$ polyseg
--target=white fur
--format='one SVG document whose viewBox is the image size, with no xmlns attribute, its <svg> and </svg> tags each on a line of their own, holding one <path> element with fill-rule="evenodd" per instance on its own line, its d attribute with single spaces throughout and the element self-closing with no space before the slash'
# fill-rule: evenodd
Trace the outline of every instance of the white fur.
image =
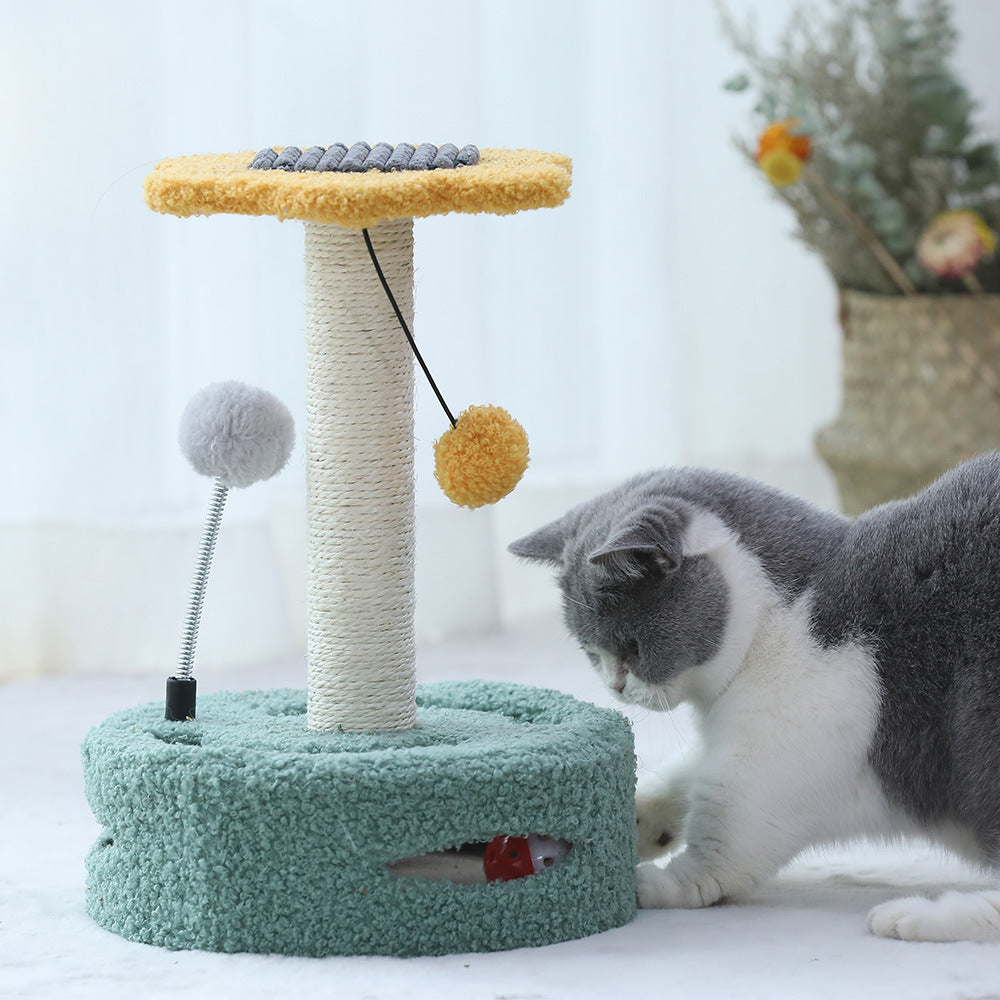
<svg viewBox="0 0 1000 1000">
<path fill-rule="evenodd" d="M 895 900 L 877 906 L 868 914 L 868 929 L 877 936 L 907 940 L 947 942 L 964 941 L 989 942 L 1000 941 L 1000 891 L 962 892 L 950 891 L 933 900 L 922 897 L 913 897 Z"/>
<path fill-rule="evenodd" d="M 671 762 L 671 766 L 643 777 L 638 783 L 636 791 L 636 810 L 639 858 L 645 862 L 679 850 L 684 844 L 686 819 L 690 810 L 689 790 L 694 772 L 699 760 L 698 755 L 690 754 Z"/>
<path fill-rule="evenodd" d="M 682 542 L 682 549 L 685 556 L 694 556 L 715 553 L 737 542 L 736 536 L 719 518 L 707 512 L 701 512 L 697 517 L 693 518 L 686 528 Z"/>
<path fill-rule="evenodd" d="M 813 641 L 809 629 L 809 593 L 791 607 L 783 604 L 757 561 L 714 516 L 706 515 L 694 522 L 686 537 L 686 552 L 708 553 L 725 577 L 732 602 L 730 619 L 718 654 L 711 660 L 655 688 L 640 681 L 611 656 L 598 650 L 600 672 L 622 700 L 663 710 L 687 701 L 697 711 L 704 750 L 697 759 L 682 760 L 642 783 L 636 797 L 640 857 L 646 859 L 681 848 L 664 868 L 645 863 L 638 870 L 640 904 L 646 907 L 702 907 L 745 892 L 770 877 L 807 847 L 863 837 L 890 839 L 918 833 L 913 823 L 888 803 L 866 759 L 877 719 L 879 687 L 870 651 L 855 643 L 825 650 Z M 868 926 L 876 935 L 924 940 L 1000 940 L 1000 893 L 948 894 L 939 901 L 902 900 L 873 909 Z M 955 841 L 955 830 L 941 839 Z"/>
</svg>

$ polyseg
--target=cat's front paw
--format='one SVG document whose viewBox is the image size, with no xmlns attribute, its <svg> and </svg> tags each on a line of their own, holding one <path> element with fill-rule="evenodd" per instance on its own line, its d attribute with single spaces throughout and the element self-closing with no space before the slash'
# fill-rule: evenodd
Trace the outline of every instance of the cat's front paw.
<svg viewBox="0 0 1000 1000">
<path fill-rule="evenodd" d="M 722 898 L 723 890 L 718 880 L 708 872 L 689 871 L 684 866 L 672 863 L 663 869 L 651 864 L 640 865 L 637 870 L 638 900 L 641 908 L 680 908 L 693 909 L 713 905 Z"/>
<path fill-rule="evenodd" d="M 686 803 L 681 804 L 675 800 L 663 800 L 652 796 L 644 797 L 636 795 L 636 818 L 638 837 L 638 855 L 641 860 L 648 861 L 679 850 L 683 843 L 681 832 L 686 812 Z"/>
<path fill-rule="evenodd" d="M 680 850 L 683 845 L 683 830 L 690 803 L 686 780 L 671 777 L 666 780 L 657 778 L 641 783 L 637 789 L 635 801 L 639 858 L 645 862 Z"/>
<path fill-rule="evenodd" d="M 874 907 L 869 913 L 867 922 L 869 931 L 875 936 L 912 941 L 945 942 L 965 941 L 992 942 L 1000 941 L 1000 890 L 969 892 L 946 892 L 936 899 L 913 897 L 892 900 Z"/>
</svg>

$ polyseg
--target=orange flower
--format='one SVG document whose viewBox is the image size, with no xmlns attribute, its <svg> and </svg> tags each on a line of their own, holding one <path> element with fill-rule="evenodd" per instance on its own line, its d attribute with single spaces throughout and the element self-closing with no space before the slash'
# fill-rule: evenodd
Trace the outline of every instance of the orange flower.
<svg viewBox="0 0 1000 1000">
<path fill-rule="evenodd" d="M 790 131 L 798 125 L 798 119 L 792 118 L 773 123 L 766 128 L 759 138 L 756 159 L 764 172 L 775 186 L 782 187 L 794 182 L 801 172 L 802 165 L 811 155 L 811 141 L 807 135 Z"/>
<path fill-rule="evenodd" d="M 759 137 L 756 158 L 759 163 L 771 151 L 779 149 L 787 151 L 793 155 L 801 162 L 807 161 L 811 154 L 811 141 L 807 135 L 790 131 L 799 124 L 799 119 L 791 118 L 770 124 Z"/>
</svg>

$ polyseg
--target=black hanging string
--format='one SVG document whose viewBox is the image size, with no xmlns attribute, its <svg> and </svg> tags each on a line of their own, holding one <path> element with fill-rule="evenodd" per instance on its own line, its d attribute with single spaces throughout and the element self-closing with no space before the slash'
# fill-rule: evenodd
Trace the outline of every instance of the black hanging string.
<svg viewBox="0 0 1000 1000">
<path fill-rule="evenodd" d="M 456 420 L 446 402 L 418 349 L 412 334 L 388 284 L 374 250 L 368 229 L 364 227 L 362 231 L 369 254 L 379 279 L 412 350 L 452 427 L 456 426 Z"/>
</svg>

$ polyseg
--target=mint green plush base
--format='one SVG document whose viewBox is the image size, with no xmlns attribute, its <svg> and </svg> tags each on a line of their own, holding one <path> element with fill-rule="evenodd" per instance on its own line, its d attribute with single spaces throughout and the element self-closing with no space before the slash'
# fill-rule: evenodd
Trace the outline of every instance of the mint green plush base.
<svg viewBox="0 0 1000 1000">
<path fill-rule="evenodd" d="M 624 924 L 635 914 L 634 756 L 631 730 L 622 715 L 549 691 L 512 685 L 469 682 L 429 685 L 418 689 L 418 728 L 391 734 L 322 734 L 306 730 L 304 691 L 229 692 L 201 697 L 196 722 L 165 723 L 162 702 L 117 713 L 90 731 L 82 745 L 86 795 L 105 833 L 87 856 L 87 910 L 101 926 L 131 939 L 177 949 L 305 955 L 358 954 L 414 955 L 509 949 L 577 938 Z M 524 835 L 534 832 L 568 840 L 574 845 L 561 866 L 515 881 L 474 886 L 393 875 L 388 867 L 400 859 L 489 840 L 497 834 Z"/>
</svg>

